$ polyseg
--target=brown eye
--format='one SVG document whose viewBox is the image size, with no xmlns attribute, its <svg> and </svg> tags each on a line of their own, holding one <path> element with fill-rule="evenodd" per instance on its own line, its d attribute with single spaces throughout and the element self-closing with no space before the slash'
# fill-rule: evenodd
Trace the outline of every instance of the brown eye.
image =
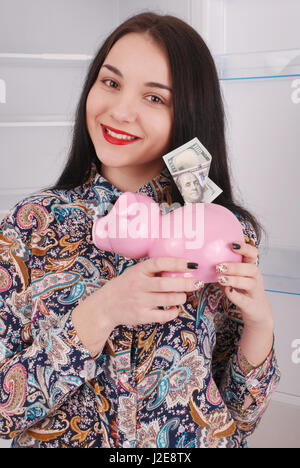
<svg viewBox="0 0 300 468">
<path fill-rule="evenodd" d="M 146 97 L 146 99 L 153 103 L 158 104 L 163 104 L 163 103 L 162 99 L 157 96 L 153 95 L 150 95 Z"/>
<path fill-rule="evenodd" d="M 118 87 L 118 85 L 114 80 L 109 79 L 101 81 L 107 86 L 109 87 L 116 88 Z"/>
</svg>

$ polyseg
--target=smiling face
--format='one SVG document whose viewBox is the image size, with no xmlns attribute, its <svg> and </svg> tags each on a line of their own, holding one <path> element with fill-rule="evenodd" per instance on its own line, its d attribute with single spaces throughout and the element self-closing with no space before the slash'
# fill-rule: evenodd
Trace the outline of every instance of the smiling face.
<svg viewBox="0 0 300 468">
<path fill-rule="evenodd" d="M 172 84 L 168 59 L 162 48 L 147 34 L 129 33 L 116 42 L 108 54 L 100 70 L 97 78 L 88 95 L 86 107 L 86 115 L 87 127 L 97 155 L 101 163 L 101 174 L 122 190 L 135 190 L 155 176 L 165 167 L 161 156 L 168 152 L 173 123 Z"/>
</svg>

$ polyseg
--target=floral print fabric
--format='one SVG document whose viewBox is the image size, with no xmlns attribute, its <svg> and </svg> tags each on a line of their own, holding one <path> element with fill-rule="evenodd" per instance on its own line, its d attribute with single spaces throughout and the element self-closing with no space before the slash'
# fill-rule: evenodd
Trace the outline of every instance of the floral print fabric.
<svg viewBox="0 0 300 468">
<path fill-rule="evenodd" d="M 208 284 L 200 291 L 189 293 L 177 319 L 165 324 L 148 324 L 136 327 L 119 326 L 113 330 L 102 353 L 94 360 L 80 341 L 72 324 L 72 310 L 90 294 L 134 264 L 145 259 L 135 260 L 97 249 L 93 244 L 91 235 L 94 216 L 99 206 L 103 207 L 122 193 L 94 169 L 88 182 L 72 190 L 50 190 L 34 195 L 19 203 L 3 220 L 0 227 L 0 438 L 12 439 L 12 447 L 62 448 L 67 447 L 95 448 L 137 447 L 174 448 L 245 447 L 247 436 L 252 433 L 262 416 L 279 381 L 279 372 L 273 348 L 263 365 L 257 368 L 245 367 L 238 346 L 243 327 L 239 311 L 224 295 L 217 284 Z M 172 203 L 170 175 L 165 171 L 138 190 L 159 202 Z M 247 242 L 257 243 L 253 227 L 239 217 Z M 245 396 L 251 394 L 254 403 L 243 411 Z"/>
</svg>

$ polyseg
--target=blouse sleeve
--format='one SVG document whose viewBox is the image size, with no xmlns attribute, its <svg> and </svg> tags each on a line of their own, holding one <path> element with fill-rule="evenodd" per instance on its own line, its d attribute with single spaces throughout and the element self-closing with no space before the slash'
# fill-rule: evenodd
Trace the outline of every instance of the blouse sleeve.
<svg viewBox="0 0 300 468">
<path fill-rule="evenodd" d="M 30 247 L 30 230 L 21 228 L 21 222 L 19 217 L 19 205 L 0 223 L 0 438 L 11 438 L 47 416 L 51 411 L 55 410 L 84 383 L 98 375 L 101 371 L 100 362 L 93 359 L 77 337 L 71 318 L 71 311 L 59 317 L 52 314 L 44 321 L 45 325 L 33 334 L 32 329 L 36 311 L 33 305 L 34 287 L 30 265 L 32 254 Z"/>
<path fill-rule="evenodd" d="M 224 295 L 219 304 L 219 308 L 216 314 L 215 322 L 216 336 L 216 344 L 213 356 L 213 370 L 214 378 L 224 401 L 241 431 L 247 436 L 253 432 L 260 420 L 270 401 L 271 397 L 279 382 L 280 378 L 280 373 L 276 358 L 274 346 L 274 338 L 272 349 L 264 362 L 259 366 L 255 368 L 250 365 L 242 354 L 239 347 L 239 343 L 243 329 L 243 324 L 241 314 L 235 305 L 227 299 Z M 257 237 L 253 228 L 249 222 L 240 219 L 243 229 L 246 242 L 258 247 Z M 246 395 L 251 395 L 253 402 L 246 410 L 243 409 Z"/>
</svg>

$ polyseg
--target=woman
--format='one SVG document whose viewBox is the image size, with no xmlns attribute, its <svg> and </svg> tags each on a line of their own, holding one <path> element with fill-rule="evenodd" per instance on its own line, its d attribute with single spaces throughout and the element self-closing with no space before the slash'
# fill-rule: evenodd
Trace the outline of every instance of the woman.
<svg viewBox="0 0 300 468">
<path fill-rule="evenodd" d="M 224 116 L 218 80 L 213 60 L 203 40 L 189 25 L 174 17 L 145 13 L 129 19 L 108 37 L 91 65 L 78 107 L 72 147 L 67 165 L 56 186 L 19 203 L 3 220 L 0 234 L 1 314 L 0 437 L 13 438 L 13 447 L 247 447 L 246 437 L 255 429 L 280 378 L 273 347 L 273 319 L 257 263 L 260 228 L 253 216 L 233 202 L 227 162 L 224 134 Z M 159 278 L 163 270 L 186 272 L 198 265 L 181 258 L 167 258 L 134 260 L 96 249 L 91 240 L 93 214 L 97 206 L 114 201 L 124 190 L 144 193 L 161 203 L 183 202 L 164 164 L 161 156 L 197 136 L 212 155 L 210 177 L 223 191 L 216 201 L 232 210 L 241 221 L 246 242 L 232 245 L 243 257 L 243 262 L 215 266 L 220 273 L 219 283 L 202 285 L 187 277 Z"/>
</svg>

